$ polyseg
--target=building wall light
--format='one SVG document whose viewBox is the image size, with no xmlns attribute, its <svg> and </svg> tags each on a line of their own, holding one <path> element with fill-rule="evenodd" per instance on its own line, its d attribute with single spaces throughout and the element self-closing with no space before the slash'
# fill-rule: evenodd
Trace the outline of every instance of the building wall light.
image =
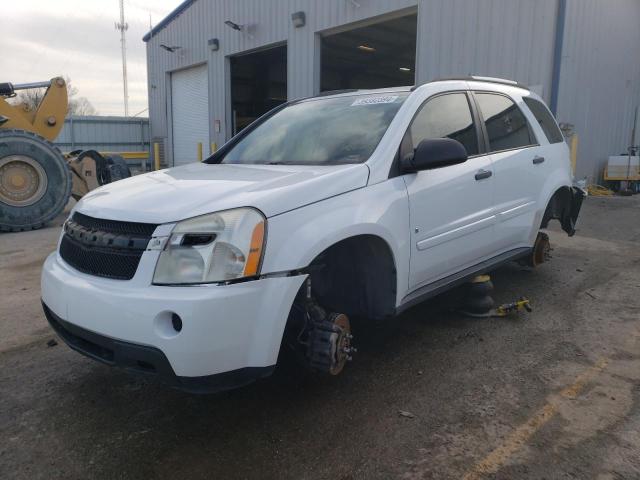
<svg viewBox="0 0 640 480">
<path fill-rule="evenodd" d="M 232 21 L 228 20 L 227 20 L 223 23 L 234 30 L 238 31 L 242 31 L 243 29 L 243 25 L 240 25 Z"/>
<path fill-rule="evenodd" d="M 218 51 L 219 49 L 219 39 L 215 38 L 208 40 L 208 45 L 211 51 Z"/>
<path fill-rule="evenodd" d="M 293 25 L 296 28 L 300 28 L 305 26 L 306 24 L 306 16 L 305 12 L 301 11 L 296 12 L 292 13 L 291 17 Z"/>
</svg>

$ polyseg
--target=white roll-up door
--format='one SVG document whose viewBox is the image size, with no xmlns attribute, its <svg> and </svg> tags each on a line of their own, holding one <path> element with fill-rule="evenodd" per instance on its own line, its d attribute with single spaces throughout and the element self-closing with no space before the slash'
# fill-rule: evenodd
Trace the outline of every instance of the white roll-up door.
<svg viewBox="0 0 640 480">
<path fill-rule="evenodd" d="M 198 143 L 202 143 L 203 156 L 207 156 L 209 149 L 209 120 L 208 97 L 208 78 L 206 65 L 195 67 L 171 73 L 171 95 L 172 117 L 173 147 L 173 158 L 175 166 L 193 162 L 198 160 Z"/>
</svg>

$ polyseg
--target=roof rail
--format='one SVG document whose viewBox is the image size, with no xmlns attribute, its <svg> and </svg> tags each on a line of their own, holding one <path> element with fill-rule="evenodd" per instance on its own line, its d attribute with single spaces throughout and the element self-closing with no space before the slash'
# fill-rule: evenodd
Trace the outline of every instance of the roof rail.
<svg viewBox="0 0 640 480">
<path fill-rule="evenodd" d="M 360 91 L 360 89 L 338 89 L 334 90 L 331 90 L 323 91 L 318 94 L 313 96 L 314 97 L 321 97 L 335 95 L 347 93 L 352 93 Z"/>
<path fill-rule="evenodd" d="M 462 76 L 456 77 L 440 78 L 433 80 L 433 82 L 440 81 L 450 81 L 454 80 L 465 81 L 475 81 L 482 82 L 493 83 L 512 86 L 520 88 L 527 90 L 530 90 L 529 87 L 516 81 L 500 78 L 495 77 L 475 76 Z"/>
</svg>

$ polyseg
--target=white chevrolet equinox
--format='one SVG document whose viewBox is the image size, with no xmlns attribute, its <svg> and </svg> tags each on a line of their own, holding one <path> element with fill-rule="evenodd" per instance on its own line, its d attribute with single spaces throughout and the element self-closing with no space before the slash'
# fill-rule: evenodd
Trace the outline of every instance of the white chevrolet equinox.
<svg viewBox="0 0 640 480">
<path fill-rule="evenodd" d="M 540 264 L 548 247 L 547 235 L 540 231 L 554 218 L 572 236 L 584 193 L 572 187 L 568 148 L 552 115 L 539 97 L 514 81 L 471 77 L 431 82 L 420 87 L 334 93 L 286 103 L 258 119 L 204 162 L 155 172 L 110 184 L 88 194 L 77 204 L 64 224 L 57 251 L 48 256 L 42 272 L 42 301 L 49 324 L 70 347 L 98 361 L 156 377 L 174 387 L 191 392 L 213 392 L 243 385 L 273 372 L 281 349 L 292 349 L 308 368 L 331 374 L 340 373 L 353 350 L 350 318 L 379 319 L 395 316 L 412 305 L 513 259 Z"/>
</svg>

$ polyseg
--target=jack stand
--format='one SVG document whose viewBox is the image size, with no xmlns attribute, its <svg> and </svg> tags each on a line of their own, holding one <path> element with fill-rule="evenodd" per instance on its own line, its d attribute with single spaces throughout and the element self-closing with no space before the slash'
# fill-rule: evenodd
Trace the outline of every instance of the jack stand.
<svg viewBox="0 0 640 480">
<path fill-rule="evenodd" d="M 532 308 L 528 299 L 523 297 L 514 302 L 500 305 L 494 308 L 494 301 L 491 295 L 494 288 L 489 275 L 480 275 L 473 278 L 469 284 L 467 294 L 460 313 L 476 318 L 504 317 L 510 315 L 519 313 L 522 311 L 532 312 Z"/>
</svg>

